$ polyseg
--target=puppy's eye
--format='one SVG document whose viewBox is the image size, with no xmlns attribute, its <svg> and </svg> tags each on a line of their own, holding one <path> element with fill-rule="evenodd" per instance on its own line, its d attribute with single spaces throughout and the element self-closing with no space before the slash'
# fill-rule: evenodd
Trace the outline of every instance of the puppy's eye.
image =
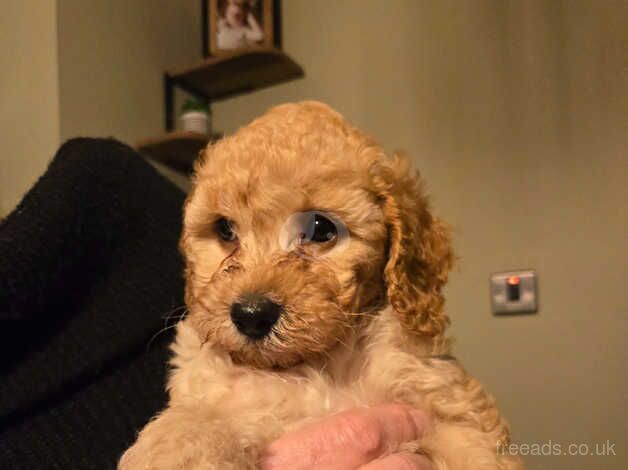
<svg viewBox="0 0 628 470">
<path fill-rule="evenodd" d="M 232 242 L 236 240 L 237 236 L 233 229 L 233 222 L 226 218 L 222 217 L 215 222 L 215 229 L 216 233 L 220 239 L 226 242 Z"/>
<path fill-rule="evenodd" d="M 304 231 L 300 233 L 300 242 L 303 243 L 311 242 L 320 243 L 325 243 L 334 240 L 338 235 L 338 229 L 332 220 L 318 213 L 309 213 L 305 222 Z"/>
<path fill-rule="evenodd" d="M 349 231 L 340 218 L 332 214 L 316 210 L 292 213 L 282 226 L 279 233 L 279 245 L 283 250 L 290 251 L 301 247 L 305 248 L 309 247 L 308 254 L 314 256 L 325 256 L 347 245 L 349 241 Z"/>
</svg>

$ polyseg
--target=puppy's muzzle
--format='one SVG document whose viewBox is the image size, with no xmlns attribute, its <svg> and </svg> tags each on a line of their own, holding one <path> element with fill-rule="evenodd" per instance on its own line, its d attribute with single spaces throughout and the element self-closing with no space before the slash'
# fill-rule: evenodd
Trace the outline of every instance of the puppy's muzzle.
<svg viewBox="0 0 628 470">
<path fill-rule="evenodd" d="M 269 333 L 278 319 L 281 312 L 281 306 L 273 302 L 266 297 L 260 295 L 254 294 L 242 298 L 231 306 L 231 318 L 238 331 L 248 337 L 255 340 L 261 339 Z"/>
</svg>

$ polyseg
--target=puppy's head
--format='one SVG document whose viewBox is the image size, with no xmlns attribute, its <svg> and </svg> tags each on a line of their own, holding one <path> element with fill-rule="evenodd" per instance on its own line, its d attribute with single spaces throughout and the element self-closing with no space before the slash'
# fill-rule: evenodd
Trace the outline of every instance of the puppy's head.
<svg viewBox="0 0 628 470">
<path fill-rule="evenodd" d="M 194 188 L 186 203 L 181 247 L 186 260 L 186 298 L 190 321 L 204 342 L 229 353 L 234 361 L 262 367 L 287 367 L 325 354 L 355 329 L 363 327 L 371 316 L 389 302 L 403 325 L 418 335 L 440 336 L 449 321 L 442 311 L 443 301 L 441 290 L 452 262 L 447 230 L 431 215 L 415 174 L 411 173 L 404 158 L 387 159 L 382 148 L 325 105 L 309 102 L 278 106 L 236 133 L 209 147 L 197 169 Z"/>
</svg>

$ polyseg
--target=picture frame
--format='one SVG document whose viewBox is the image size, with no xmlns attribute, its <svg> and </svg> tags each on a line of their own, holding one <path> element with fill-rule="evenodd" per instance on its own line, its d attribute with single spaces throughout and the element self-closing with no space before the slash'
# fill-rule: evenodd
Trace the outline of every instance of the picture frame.
<svg viewBox="0 0 628 470">
<path fill-rule="evenodd" d="M 202 42 L 202 52 L 204 57 L 228 55 L 238 51 L 272 47 L 281 48 L 281 27 L 280 0 L 202 0 L 203 35 Z"/>
</svg>

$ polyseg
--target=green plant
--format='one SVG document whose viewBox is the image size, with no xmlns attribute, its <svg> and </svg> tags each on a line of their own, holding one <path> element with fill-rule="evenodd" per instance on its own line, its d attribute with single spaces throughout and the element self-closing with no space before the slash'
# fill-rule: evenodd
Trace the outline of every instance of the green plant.
<svg viewBox="0 0 628 470">
<path fill-rule="evenodd" d="M 181 108 L 181 113 L 183 113 L 191 111 L 195 111 L 204 112 L 208 114 L 212 114 L 211 113 L 208 100 L 197 98 L 187 98 Z"/>
</svg>

